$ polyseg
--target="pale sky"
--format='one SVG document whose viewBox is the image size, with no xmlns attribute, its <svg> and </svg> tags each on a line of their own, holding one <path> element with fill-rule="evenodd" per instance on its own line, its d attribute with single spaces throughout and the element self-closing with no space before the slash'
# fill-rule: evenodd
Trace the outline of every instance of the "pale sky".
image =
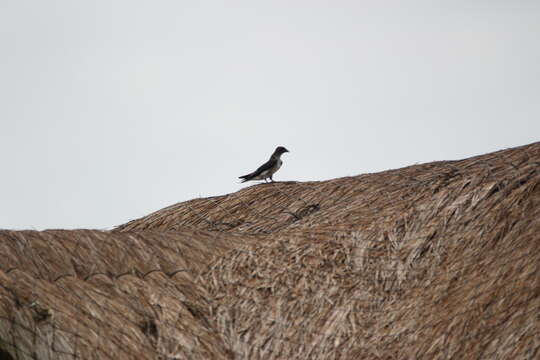
<svg viewBox="0 0 540 360">
<path fill-rule="evenodd" d="M 291 150 L 283 156 L 284 164 L 274 180 L 321 180 L 384 170 L 437 160 L 460 159 L 540 140 L 540 0 L 354 1 L 250 1 L 0 0 L 0 156 L 2 173 L 0 183 L 0 228 L 23 229 L 68 228 L 109 228 L 183 200 L 229 193 L 244 187 L 237 178 L 264 163 L 278 144 Z"/>
</svg>

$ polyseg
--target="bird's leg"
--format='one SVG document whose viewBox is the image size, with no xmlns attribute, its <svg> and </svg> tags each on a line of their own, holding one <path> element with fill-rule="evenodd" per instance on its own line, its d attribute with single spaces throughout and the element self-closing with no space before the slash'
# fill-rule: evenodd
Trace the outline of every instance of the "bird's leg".
<svg viewBox="0 0 540 360">
<path fill-rule="evenodd" d="M 274 182 L 273 177 L 273 175 L 271 175 L 270 178 L 271 182 Z"/>
</svg>

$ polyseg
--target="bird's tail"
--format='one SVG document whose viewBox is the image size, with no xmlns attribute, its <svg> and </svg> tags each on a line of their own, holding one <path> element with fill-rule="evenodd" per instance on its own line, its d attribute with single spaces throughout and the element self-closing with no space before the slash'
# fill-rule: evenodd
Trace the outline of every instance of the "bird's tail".
<svg viewBox="0 0 540 360">
<path fill-rule="evenodd" d="M 251 180 L 252 176 L 252 174 L 249 174 L 241 176 L 240 175 L 239 179 L 242 179 L 241 183 Z"/>
</svg>

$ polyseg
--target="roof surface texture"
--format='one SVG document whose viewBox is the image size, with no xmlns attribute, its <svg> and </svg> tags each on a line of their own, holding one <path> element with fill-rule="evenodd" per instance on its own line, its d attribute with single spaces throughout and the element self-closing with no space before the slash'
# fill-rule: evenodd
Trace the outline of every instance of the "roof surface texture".
<svg viewBox="0 0 540 360">
<path fill-rule="evenodd" d="M 540 142 L 458 161 L 435 162 L 382 172 L 318 182 L 288 182 L 251 185 L 233 194 L 178 203 L 108 231 L 88 230 L 0 231 L 0 359 L 460 359 L 538 359 L 540 349 Z"/>
</svg>

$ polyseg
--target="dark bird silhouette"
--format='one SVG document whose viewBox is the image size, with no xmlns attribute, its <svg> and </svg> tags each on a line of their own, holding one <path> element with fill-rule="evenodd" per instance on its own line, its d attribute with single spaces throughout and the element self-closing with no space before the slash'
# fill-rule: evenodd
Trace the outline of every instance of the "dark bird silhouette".
<svg viewBox="0 0 540 360">
<path fill-rule="evenodd" d="M 286 152 L 290 152 L 284 147 L 280 146 L 275 149 L 275 150 L 269 160 L 252 173 L 238 177 L 244 182 L 252 180 L 265 180 L 266 183 L 269 178 L 273 183 L 273 174 L 280 168 L 282 164 L 281 155 Z"/>
</svg>

